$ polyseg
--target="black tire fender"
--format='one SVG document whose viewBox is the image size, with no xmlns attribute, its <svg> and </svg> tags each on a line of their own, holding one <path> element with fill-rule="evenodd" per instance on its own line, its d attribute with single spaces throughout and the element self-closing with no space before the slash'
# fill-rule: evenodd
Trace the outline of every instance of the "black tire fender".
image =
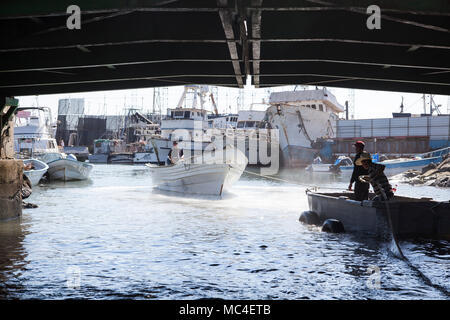
<svg viewBox="0 0 450 320">
<path fill-rule="evenodd" d="M 344 233 L 345 231 L 344 226 L 341 221 L 334 219 L 328 219 L 324 221 L 321 231 L 323 232 L 336 233 Z"/>
<path fill-rule="evenodd" d="M 299 218 L 299 221 L 304 224 L 315 225 L 320 225 L 320 221 L 319 217 L 317 213 L 313 211 L 305 211 L 303 212 L 302 212 Z"/>
</svg>

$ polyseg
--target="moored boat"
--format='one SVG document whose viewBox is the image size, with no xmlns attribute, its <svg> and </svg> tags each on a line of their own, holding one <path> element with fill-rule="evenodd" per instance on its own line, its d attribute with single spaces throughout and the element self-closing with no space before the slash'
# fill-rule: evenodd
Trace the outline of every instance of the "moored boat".
<svg viewBox="0 0 450 320">
<path fill-rule="evenodd" d="M 404 172 L 408 170 L 419 170 L 424 167 L 432 163 L 439 164 L 442 160 L 442 156 L 435 156 L 437 157 L 421 158 L 422 157 L 411 158 L 413 159 L 405 158 L 394 159 L 382 161 L 373 161 L 385 166 L 385 171 L 384 171 L 387 176 L 393 176 L 400 173 Z M 324 163 L 316 164 L 312 164 L 307 167 L 306 170 L 312 172 L 323 172 L 334 173 L 338 172 L 344 175 L 351 175 L 354 167 L 350 158 L 345 156 L 340 156 L 334 164 L 322 164 Z"/>
<path fill-rule="evenodd" d="M 21 108 L 17 115 L 14 135 L 16 156 L 22 159 L 30 157 L 43 162 L 48 165 L 47 171 L 51 180 L 62 180 L 66 181 L 73 180 L 83 180 L 87 179 L 94 165 L 78 161 L 74 155 L 61 153 L 56 141 L 50 134 L 49 121 L 52 115 L 46 115 L 45 111 L 51 112 L 46 108 Z"/>
<path fill-rule="evenodd" d="M 54 154 L 51 160 L 49 153 L 47 156 L 48 173 L 51 180 L 61 180 L 65 181 L 80 180 L 85 180 L 89 178 L 90 173 L 93 169 L 93 165 L 89 163 L 82 162 L 77 160 L 75 156 L 63 154 Z"/>
<path fill-rule="evenodd" d="M 325 89 L 281 92 L 275 92 L 271 93 L 269 102 L 271 106 L 266 110 L 267 120 L 272 128 L 279 130 L 280 155 L 281 165 L 284 167 L 305 167 L 309 165 L 320 151 L 317 142 L 323 138 L 334 138 L 334 123 L 338 118 L 338 114 L 344 111 L 344 107 L 338 103 L 334 95 Z"/>
<path fill-rule="evenodd" d="M 213 153 L 209 151 L 205 152 L 201 155 L 180 161 L 174 165 L 164 166 L 158 166 L 147 164 L 151 172 L 154 187 L 163 190 L 191 194 L 220 195 L 239 179 L 243 172 L 248 162 L 248 160 L 241 151 L 231 146 L 227 146 L 221 153 L 217 150 Z"/>
<path fill-rule="evenodd" d="M 415 170 L 419 170 L 424 167 L 430 164 L 430 163 L 434 163 L 439 164 L 442 160 L 442 156 L 436 156 L 438 157 L 422 158 L 406 159 L 404 158 L 400 159 L 384 160 L 386 161 L 376 162 L 385 166 L 385 174 L 388 176 L 392 176 L 412 169 Z M 341 166 L 340 169 L 342 173 L 346 173 L 351 175 L 353 171 L 353 166 Z"/>
<path fill-rule="evenodd" d="M 308 191 L 307 194 L 310 211 L 303 214 L 315 216 L 317 224 L 322 224 L 329 219 L 338 220 L 347 232 L 366 233 L 382 236 L 392 232 L 399 238 L 415 238 L 419 237 L 450 240 L 450 201 L 435 201 L 430 198 L 415 198 L 396 196 L 390 201 L 374 201 L 370 200 L 360 201 L 353 200 L 353 193 L 349 192 L 333 193 Z"/>
<path fill-rule="evenodd" d="M 32 183 L 32 186 L 36 186 L 42 178 L 47 171 L 49 167 L 46 163 L 43 162 L 36 159 L 24 159 L 23 161 L 24 165 L 28 165 L 31 164 L 33 168 L 29 170 L 24 170 L 24 173 Z"/>
</svg>

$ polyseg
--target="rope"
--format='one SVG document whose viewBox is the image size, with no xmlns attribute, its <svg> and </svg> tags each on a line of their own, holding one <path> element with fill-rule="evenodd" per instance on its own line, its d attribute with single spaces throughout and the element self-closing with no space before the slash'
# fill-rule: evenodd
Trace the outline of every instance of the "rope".
<svg viewBox="0 0 450 320">
<path fill-rule="evenodd" d="M 394 244 L 397 249 L 397 253 L 393 252 L 395 256 L 399 258 L 407 264 L 412 270 L 416 272 L 417 276 L 422 279 L 425 284 L 434 288 L 438 290 L 446 296 L 450 298 L 450 292 L 444 287 L 434 283 L 425 275 L 404 255 L 396 236 L 393 227 L 391 213 L 388 200 L 384 202 L 386 207 L 388 223 L 392 240 Z M 245 170 L 244 171 L 245 173 L 273 180 L 297 185 L 306 187 L 308 192 L 311 188 L 319 189 L 319 186 L 313 186 L 302 184 L 297 182 L 269 176 L 266 176 Z M 382 193 L 383 198 L 386 200 L 387 198 L 386 194 L 384 190 L 380 185 L 379 182 L 375 181 L 378 185 Z M 342 190 L 342 188 L 330 187 L 324 187 L 324 189 L 329 189 Z"/>
<path fill-rule="evenodd" d="M 295 181 L 278 178 L 270 176 L 263 175 L 245 170 L 243 171 L 248 174 L 253 175 L 264 178 L 282 182 L 286 183 L 293 184 L 308 188 L 315 188 L 317 189 L 321 187 L 308 185 L 300 183 L 299 183 Z M 328 189 L 341 190 L 341 192 L 343 188 L 331 187 L 323 187 L 324 189 Z"/>
<path fill-rule="evenodd" d="M 384 201 L 387 213 L 388 222 L 392 240 L 398 252 L 397 253 L 393 252 L 395 256 L 399 258 L 405 262 L 417 275 L 425 284 L 434 288 L 438 290 L 446 296 L 450 298 L 450 292 L 444 287 L 440 285 L 434 283 L 417 267 L 404 255 L 396 236 L 393 227 L 391 213 L 389 205 L 389 201 L 387 201 L 387 197 L 385 192 L 379 183 L 380 182 L 375 181 L 380 189 L 383 197 L 385 201 Z"/>
</svg>

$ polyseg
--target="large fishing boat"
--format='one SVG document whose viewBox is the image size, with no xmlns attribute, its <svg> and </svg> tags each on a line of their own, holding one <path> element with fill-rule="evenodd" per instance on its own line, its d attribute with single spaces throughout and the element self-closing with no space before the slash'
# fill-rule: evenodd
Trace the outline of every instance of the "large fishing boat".
<svg viewBox="0 0 450 320">
<path fill-rule="evenodd" d="M 273 129 L 279 129 L 279 133 L 281 156 L 281 164 L 285 167 L 305 167 L 313 162 L 320 149 L 317 142 L 319 139 L 335 137 L 334 122 L 338 117 L 338 113 L 343 112 L 344 108 L 338 102 L 333 94 L 324 88 L 323 89 L 281 92 L 272 92 L 269 100 L 270 106 L 267 110 L 267 120 Z"/>
<path fill-rule="evenodd" d="M 181 96 L 176 108 L 168 108 L 166 116 L 161 121 L 161 135 L 155 135 L 146 141 L 150 141 L 151 146 L 149 146 L 155 153 L 152 158 L 159 158 L 158 162 L 165 162 L 169 152 L 172 147 L 172 141 L 179 141 L 179 146 L 187 154 L 201 153 L 210 145 L 213 140 L 208 131 L 211 127 L 208 118 L 208 111 L 204 108 L 205 104 L 205 98 L 207 93 L 207 87 L 194 86 L 185 86 L 182 96 Z M 192 107 L 185 107 L 187 95 L 193 93 Z M 197 101 L 200 101 L 200 108 L 197 107 Z M 215 101 L 213 104 L 216 111 Z M 212 95 L 210 96 L 214 102 Z"/>
</svg>

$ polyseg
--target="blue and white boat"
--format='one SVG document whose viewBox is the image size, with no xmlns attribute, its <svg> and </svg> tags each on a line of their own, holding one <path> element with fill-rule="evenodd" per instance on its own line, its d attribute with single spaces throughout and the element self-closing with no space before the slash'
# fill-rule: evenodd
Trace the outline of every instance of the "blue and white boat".
<svg viewBox="0 0 450 320">
<path fill-rule="evenodd" d="M 442 156 L 431 157 L 427 158 L 422 158 L 418 156 L 412 159 L 402 158 L 382 161 L 380 162 L 375 161 L 375 163 L 381 164 L 385 166 L 385 174 L 388 176 L 392 176 L 404 172 L 408 170 L 419 170 L 431 163 L 439 164 L 442 160 Z M 343 166 L 339 168 L 343 174 L 347 173 L 351 175 L 353 171 L 353 166 Z"/>
<path fill-rule="evenodd" d="M 371 159 L 375 162 L 385 166 L 385 172 L 387 176 L 392 176 L 412 169 L 415 170 L 419 170 L 431 163 L 440 163 L 445 155 L 450 152 L 450 148 L 445 148 L 426 153 L 417 155 L 413 158 L 401 158 L 382 161 L 378 161 L 378 154 L 374 154 Z M 326 164 L 320 163 L 312 164 L 306 169 L 312 172 L 339 172 L 344 175 L 351 175 L 354 167 L 350 158 L 345 156 L 341 156 L 336 160 L 334 164 Z"/>
</svg>

